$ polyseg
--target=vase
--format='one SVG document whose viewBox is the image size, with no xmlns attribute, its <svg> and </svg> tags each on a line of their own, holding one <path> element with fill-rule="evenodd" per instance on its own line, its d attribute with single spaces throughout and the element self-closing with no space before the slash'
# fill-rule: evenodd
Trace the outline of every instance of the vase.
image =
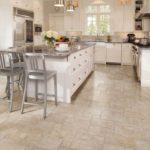
<svg viewBox="0 0 150 150">
<path fill-rule="evenodd" d="M 47 45 L 48 43 L 49 50 L 54 50 L 55 46 L 55 43 L 53 42 L 48 42 Z"/>
</svg>

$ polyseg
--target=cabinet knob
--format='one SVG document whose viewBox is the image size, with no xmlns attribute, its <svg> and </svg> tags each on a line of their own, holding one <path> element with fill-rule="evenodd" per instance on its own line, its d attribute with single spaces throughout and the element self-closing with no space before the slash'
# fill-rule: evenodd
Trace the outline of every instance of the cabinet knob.
<svg viewBox="0 0 150 150">
<path fill-rule="evenodd" d="M 76 56 L 74 56 L 74 59 L 76 59 Z"/>
<path fill-rule="evenodd" d="M 73 68 L 73 71 L 76 71 L 76 68 Z"/>
</svg>

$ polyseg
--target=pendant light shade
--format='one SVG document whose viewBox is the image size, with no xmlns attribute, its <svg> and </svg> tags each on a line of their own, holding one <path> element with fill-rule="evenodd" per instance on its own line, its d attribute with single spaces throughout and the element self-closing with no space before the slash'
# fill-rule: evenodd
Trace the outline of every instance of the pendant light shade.
<svg viewBox="0 0 150 150">
<path fill-rule="evenodd" d="M 71 4 L 67 9 L 66 7 L 66 11 L 69 12 L 74 12 L 74 8 Z"/>
<path fill-rule="evenodd" d="M 54 6 L 57 7 L 64 7 L 65 2 L 63 1 L 65 0 L 56 0 Z"/>
<path fill-rule="evenodd" d="M 72 1 L 68 1 L 66 8 L 66 11 L 69 12 L 74 12 L 75 9 L 73 4 Z"/>
</svg>

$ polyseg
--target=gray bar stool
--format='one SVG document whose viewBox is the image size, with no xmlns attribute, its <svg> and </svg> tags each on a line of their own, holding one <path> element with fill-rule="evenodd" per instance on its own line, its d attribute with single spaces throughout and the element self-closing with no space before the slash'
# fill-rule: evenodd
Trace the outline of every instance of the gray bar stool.
<svg viewBox="0 0 150 150">
<path fill-rule="evenodd" d="M 55 105 L 57 105 L 57 75 L 56 71 L 50 71 L 46 70 L 45 60 L 45 56 L 41 54 L 35 53 L 26 53 L 25 55 L 24 53 L 25 70 L 25 85 L 23 97 L 21 109 L 21 113 L 25 112 L 24 111 L 24 105 L 35 105 L 37 104 L 27 102 L 27 91 L 28 83 L 30 80 L 35 81 L 35 98 L 37 101 L 38 93 L 38 86 L 37 82 L 39 81 L 43 81 L 44 85 L 44 112 L 43 116 L 45 120 L 46 117 L 47 107 L 47 96 L 49 96 L 47 93 L 47 81 L 53 78 L 54 80 L 54 86 L 55 94 L 50 96 L 53 96 L 54 96 L 55 100 Z"/>
<path fill-rule="evenodd" d="M 0 74 L 1 76 L 5 76 L 7 77 L 7 81 L 6 90 L 7 96 L 5 97 L 8 97 L 10 105 L 9 106 L 9 111 L 12 112 L 13 108 L 13 101 L 14 87 L 14 83 L 17 82 L 14 78 L 16 76 L 21 76 L 19 75 L 23 73 L 23 70 L 20 66 L 19 68 L 20 58 L 18 54 L 19 53 L 7 51 L 0 51 Z M 13 55 L 14 56 L 15 54 L 16 58 L 14 59 Z"/>
</svg>

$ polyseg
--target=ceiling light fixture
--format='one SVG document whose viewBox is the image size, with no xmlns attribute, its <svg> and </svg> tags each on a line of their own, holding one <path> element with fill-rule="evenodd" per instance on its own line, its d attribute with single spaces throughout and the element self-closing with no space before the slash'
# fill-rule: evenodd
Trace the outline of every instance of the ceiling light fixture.
<svg viewBox="0 0 150 150">
<path fill-rule="evenodd" d="M 64 7 L 65 4 L 64 0 L 56 0 L 54 6 L 57 7 Z"/>
</svg>

